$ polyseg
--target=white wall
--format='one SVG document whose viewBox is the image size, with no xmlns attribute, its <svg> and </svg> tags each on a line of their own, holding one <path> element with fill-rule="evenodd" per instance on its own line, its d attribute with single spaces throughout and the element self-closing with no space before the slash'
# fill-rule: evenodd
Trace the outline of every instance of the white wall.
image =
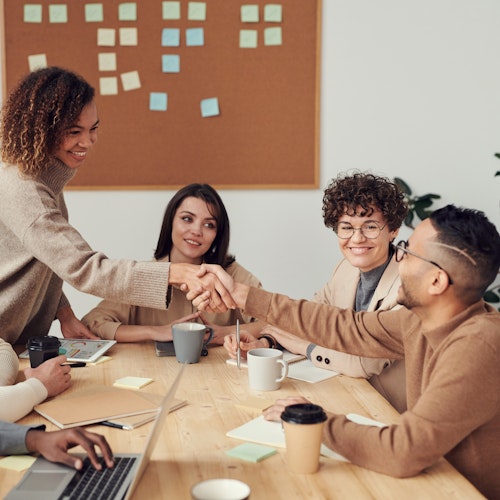
<svg viewBox="0 0 500 500">
<path fill-rule="evenodd" d="M 220 191 L 230 214 L 232 229 L 231 249 L 241 263 L 259 276 L 266 288 L 296 297 L 308 297 L 326 281 L 333 265 L 340 257 L 335 236 L 322 224 L 321 209 L 322 188 L 339 172 L 356 168 L 406 180 L 417 195 L 433 192 L 443 195 L 434 206 L 453 203 L 483 210 L 500 228 L 500 177 L 494 177 L 500 163 L 493 155 L 500 150 L 500 1 L 489 0 L 323 0 L 322 102 L 321 107 L 321 184 L 318 190 L 263 191 L 228 190 Z M 167 191 L 119 191 L 105 192 L 69 191 L 67 197 L 71 220 L 94 247 L 106 251 L 109 256 L 149 259 L 154 249 L 164 208 L 173 192 Z M 77 314 L 84 314 L 98 300 L 67 288 Z"/>
</svg>

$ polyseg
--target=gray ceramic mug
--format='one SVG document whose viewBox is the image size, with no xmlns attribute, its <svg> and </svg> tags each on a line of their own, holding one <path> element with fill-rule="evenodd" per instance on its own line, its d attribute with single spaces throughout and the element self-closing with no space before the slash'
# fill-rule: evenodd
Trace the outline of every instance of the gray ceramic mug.
<svg viewBox="0 0 500 500">
<path fill-rule="evenodd" d="M 191 322 L 177 323 L 172 325 L 172 335 L 176 358 L 178 362 L 191 364 L 199 362 L 201 354 L 213 337 L 213 329 L 203 324 Z M 208 338 L 205 338 L 208 332 Z"/>
</svg>

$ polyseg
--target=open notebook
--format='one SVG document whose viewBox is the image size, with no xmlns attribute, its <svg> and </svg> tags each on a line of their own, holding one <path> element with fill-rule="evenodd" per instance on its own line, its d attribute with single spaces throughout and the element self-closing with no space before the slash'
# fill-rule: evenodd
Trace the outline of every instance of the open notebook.
<svg viewBox="0 0 500 500">
<path fill-rule="evenodd" d="M 267 421 L 261 414 L 260 416 L 238 427 L 227 432 L 226 435 L 233 438 L 279 448 L 285 448 L 285 438 L 283 428 L 281 422 Z M 381 427 L 387 427 L 382 423 L 360 415 L 351 413 L 345 416 L 350 420 L 361 425 L 371 425 Z M 322 444 L 320 451 L 321 455 L 343 461 L 347 461 L 344 457 Z"/>
<path fill-rule="evenodd" d="M 175 395 L 186 365 L 182 365 L 170 389 L 164 398 L 148 437 L 143 454 L 114 453 L 115 467 L 98 471 L 91 466 L 85 471 L 77 471 L 64 465 L 53 463 L 39 457 L 26 473 L 23 478 L 5 498 L 5 500 L 53 500 L 61 498 L 77 498 L 110 500 L 129 499 L 138 483 L 150 459 Z M 118 465 L 123 463 L 123 468 Z"/>
<path fill-rule="evenodd" d="M 319 382 L 333 377 L 339 374 L 337 372 L 324 369 L 316 366 L 304 356 L 299 354 L 294 354 L 284 349 L 283 354 L 283 358 L 288 364 L 288 376 L 286 377 L 311 383 Z M 237 366 L 237 361 L 234 359 L 228 359 L 226 364 Z M 247 364 L 246 360 L 242 360 L 240 366 L 247 369 Z"/>
</svg>

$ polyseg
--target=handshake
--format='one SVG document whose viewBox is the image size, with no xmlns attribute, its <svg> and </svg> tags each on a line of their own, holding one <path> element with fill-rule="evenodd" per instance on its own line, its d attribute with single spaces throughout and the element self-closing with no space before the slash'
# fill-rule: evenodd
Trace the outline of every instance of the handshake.
<svg viewBox="0 0 500 500">
<path fill-rule="evenodd" d="M 213 264 L 204 264 L 197 266 L 191 264 L 176 263 L 171 264 L 169 281 L 170 283 L 179 285 L 181 290 L 186 292 L 186 298 L 192 302 L 194 307 L 201 311 L 216 313 L 224 312 L 230 309 L 243 308 L 249 291 L 249 287 L 235 281 L 221 266 Z"/>
</svg>

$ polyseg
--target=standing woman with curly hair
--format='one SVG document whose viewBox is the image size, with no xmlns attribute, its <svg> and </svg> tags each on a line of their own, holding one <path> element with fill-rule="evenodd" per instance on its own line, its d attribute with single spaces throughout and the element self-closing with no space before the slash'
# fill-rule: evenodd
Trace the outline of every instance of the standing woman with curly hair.
<svg viewBox="0 0 500 500">
<path fill-rule="evenodd" d="M 93 250 L 74 227 L 70 226 L 62 190 L 84 163 L 97 138 L 99 120 L 93 89 L 83 78 L 68 70 L 52 67 L 29 73 L 11 92 L 2 111 L 1 137 L 0 200 L 0 336 L 8 342 L 25 344 L 29 337 L 47 334 L 54 319 L 59 319 L 64 337 L 96 338 L 75 316 L 62 290 L 63 280 L 82 292 L 117 301 L 161 309 L 167 309 L 169 284 L 184 284 L 189 289 L 200 286 L 210 291 L 216 310 L 223 310 L 222 299 L 230 307 L 235 304 L 219 282 L 197 278 L 198 266 L 183 263 L 143 262 L 110 259 L 101 252 Z"/>
<path fill-rule="evenodd" d="M 394 258 L 394 251 L 391 244 L 396 237 L 408 210 L 403 194 L 396 184 L 383 177 L 361 172 L 350 175 L 340 175 L 331 181 L 323 196 L 323 222 L 337 234 L 339 246 L 344 257 L 335 268 L 328 282 L 314 296 L 313 300 L 317 302 L 362 311 L 388 310 L 397 307 L 397 293 L 400 283 L 397 263 Z M 288 332 L 266 325 L 260 335 L 260 340 L 248 338 L 245 350 L 277 342 L 292 352 L 306 355 L 315 365 L 354 377 L 366 378 L 398 411 L 403 412 L 406 408 L 405 375 L 404 361 L 363 357 L 332 350 L 303 340 Z M 234 356 L 234 336 L 227 336 L 224 347 Z"/>
</svg>

